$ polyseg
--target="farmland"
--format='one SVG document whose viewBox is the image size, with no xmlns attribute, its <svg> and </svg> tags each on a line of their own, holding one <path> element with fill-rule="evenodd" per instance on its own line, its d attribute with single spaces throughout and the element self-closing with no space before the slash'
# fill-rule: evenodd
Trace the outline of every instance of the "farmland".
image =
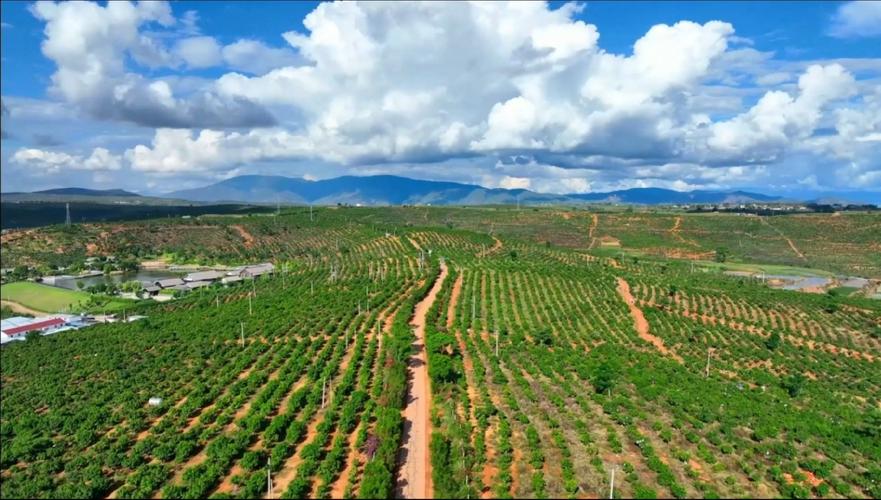
<svg viewBox="0 0 881 500">
<path fill-rule="evenodd" d="M 694 272 L 683 258 L 727 247 L 733 262 L 807 267 L 879 278 L 879 215 L 757 217 L 727 215 L 547 209 L 409 207 L 358 209 L 287 209 L 280 216 L 210 217 L 51 227 L 3 235 L 3 253 L 15 265 L 63 265 L 67 259 L 106 254 L 232 265 L 271 259 L 281 272 L 245 285 L 202 289 L 173 302 L 135 306 L 144 321 L 98 325 L 69 334 L 37 338 L 2 349 L 1 496 L 5 498 L 86 497 L 133 498 L 367 498 L 395 496 L 576 498 L 606 496 L 614 470 L 616 497 L 837 497 L 881 497 L 881 302 L 862 297 L 790 292 L 712 272 Z"/>
</svg>

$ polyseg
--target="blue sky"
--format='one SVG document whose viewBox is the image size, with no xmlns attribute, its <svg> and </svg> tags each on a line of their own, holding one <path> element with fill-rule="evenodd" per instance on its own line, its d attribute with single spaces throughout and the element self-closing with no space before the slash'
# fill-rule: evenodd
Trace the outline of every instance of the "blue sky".
<svg viewBox="0 0 881 500">
<path fill-rule="evenodd" d="M 683 190 L 749 188 L 786 194 L 881 190 L 881 8 L 874 2 L 653 2 L 530 3 L 526 4 L 322 4 L 303 2 L 191 2 L 124 4 L 64 5 L 9 2 L 2 8 L 3 147 L 1 157 L 3 192 L 63 186 L 122 187 L 152 194 L 205 184 L 241 173 L 280 174 L 307 178 L 382 173 L 556 192 L 581 192 L 653 185 Z"/>
</svg>

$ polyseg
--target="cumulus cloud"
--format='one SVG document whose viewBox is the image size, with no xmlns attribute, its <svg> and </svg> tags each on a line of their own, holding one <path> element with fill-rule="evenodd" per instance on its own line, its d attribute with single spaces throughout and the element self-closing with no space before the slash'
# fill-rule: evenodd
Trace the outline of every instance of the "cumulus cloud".
<svg viewBox="0 0 881 500">
<path fill-rule="evenodd" d="M 227 133 L 211 130 L 202 130 L 197 136 L 187 130 L 161 129 L 156 132 L 151 147 L 140 145 L 126 151 L 125 156 L 131 165 L 132 169 L 160 174 L 174 174 L 189 172 L 209 171 L 213 169 L 228 168 L 248 162 L 279 158 L 291 158 L 301 155 L 306 155 L 312 147 L 301 138 L 279 129 L 255 131 L 247 133 Z"/>
<path fill-rule="evenodd" d="M 119 170 L 122 165 L 121 159 L 118 155 L 114 155 L 104 148 L 95 148 L 89 157 L 84 158 L 80 156 L 66 153 L 30 148 L 21 148 L 11 156 L 10 161 L 15 164 L 35 169 L 44 174 L 56 174 L 66 170 L 79 170 L 104 171 Z"/>
<path fill-rule="evenodd" d="M 340 3 L 321 5 L 303 21 L 310 34 L 291 32 L 284 36 L 311 64 L 277 69 L 257 78 L 227 73 L 216 84 L 224 95 L 244 97 L 266 105 L 289 105 L 305 113 L 304 138 L 316 146 L 316 157 L 358 163 L 383 158 L 394 161 L 433 160 L 442 155 L 464 155 L 506 150 L 539 150 L 646 157 L 670 155 L 678 133 L 674 127 L 684 119 L 677 112 L 676 102 L 706 74 L 713 60 L 725 51 L 732 26 L 716 20 L 702 25 L 690 22 L 655 26 L 635 44 L 633 56 L 612 55 L 599 49 L 597 27 L 572 18 L 574 5 L 551 11 L 544 3 L 478 3 L 370 4 Z"/>
<path fill-rule="evenodd" d="M 282 33 L 288 47 L 271 47 L 258 40 L 242 39 L 227 45 L 197 29 L 194 11 L 176 20 L 166 4 L 110 3 L 105 8 L 94 4 L 38 4 L 34 9 L 47 23 L 43 52 L 58 64 L 52 87 L 59 95 L 99 118 L 128 121 L 157 128 L 152 139 L 126 149 L 124 159 L 136 171 L 165 176 L 186 175 L 218 177 L 277 160 L 316 160 L 365 172 L 405 165 L 413 173 L 433 168 L 451 177 L 482 179 L 486 184 L 566 192 L 652 185 L 681 188 L 757 182 L 790 153 L 846 160 L 857 178 L 873 181 L 879 136 L 878 83 L 865 77 L 881 72 L 875 59 L 810 62 L 774 60 L 774 54 L 749 47 L 728 22 L 682 22 L 652 26 L 625 55 L 604 51 L 597 27 L 574 16 L 580 7 L 571 4 L 555 9 L 542 2 L 321 3 L 303 20 L 304 30 Z M 131 56 L 140 66 L 184 68 L 226 67 L 233 70 L 214 80 L 184 75 L 147 78 L 125 66 Z M 183 26 L 168 47 L 146 27 Z M 494 167 L 495 159 L 513 156 L 529 160 Z M 467 171 L 478 163 L 484 170 L 479 174 Z"/>
<path fill-rule="evenodd" d="M 221 47 L 215 38 L 208 36 L 196 36 L 182 39 L 178 41 L 175 47 L 175 53 L 179 57 L 191 68 L 203 68 L 215 66 L 221 63 L 223 59 L 221 52 Z"/>
<path fill-rule="evenodd" d="M 172 26 L 176 21 L 167 2 L 110 2 L 104 7 L 92 2 L 38 2 L 31 10 L 40 19 L 46 21 L 45 39 L 42 45 L 43 54 L 57 64 L 57 70 L 52 77 L 54 93 L 100 119 L 122 120 L 153 127 L 249 127 L 271 125 L 276 121 L 267 110 L 243 98 L 223 98 L 206 89 L 184 98 L 177 98 L 167 83 L 150 80 L 136 73 L 126 71 L 126 57 L 130 56 L 139 64 L 155 67 L 174 64 L 175 58 L 155 39 L 142 34 L 138 29 L 144 25 Z M 203 41 L 189 41 L 177 47 L 177 55 L 193 66 L 208 65 L 212 56 Z"/>
<path fill-rule="evenodd" d="M 750 110 L 731 119 L 713 124 L 709 127 L 709 136 L 706 141 L 709 151 L 743 159 L 750 162 L 773 161 L 793 139 L 804 139 L 810 137 L 818 125 L 823 108 L 830 102 L 851 96 L 855 91 L 854 77 L 839 64 L 825 66 L 813 65 L 798 79 L 799 96 L 795 97 L 783 91 L 769 91 Z"/>
<path fill-rule="evenodd" d="M 881 36 L 881 2 L 873 1 L 851 1 L 840 6 L 834 15 L 827 33 L 833 37 L 842 38 L 873 37 Z"/>
<path fill-rule="evenodd" d="M 260 41 L 247 39 L 242 39 L 223 47 L 222 56 L 225 64 L 230 68 L 248 73 L 261 75 L 273 69 L 300 64 L 302 59 L 290 48 L 278 48 L 270 47 Z"/>
</svg>

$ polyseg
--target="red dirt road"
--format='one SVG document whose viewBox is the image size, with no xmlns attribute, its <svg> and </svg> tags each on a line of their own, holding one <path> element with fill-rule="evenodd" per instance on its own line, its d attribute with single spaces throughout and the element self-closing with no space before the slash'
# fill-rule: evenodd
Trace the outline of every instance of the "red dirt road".
<svg viewBox="0 0 881 500">
<path fill-rule="evenodd" d="M 628 305 L 635 324 L 636 329 L 639 337 L 653 344 L 662 354 L 670 356 L 677 360 L 680 364 L 684 362 L 682 358 L 665 347 L 663 340 L 655 336 L 650 334 L 649 324 L 642 311 L 636 304 L 636 302 L 630 290 L 629 284 L 622 278 L 618 278 L 618 289 L 619 293 Z"/>
<path fill-rule="evenodd" d="M 427 355 L 425 349 L 425 328 L 427 312 L 433 304 L 448 274 L 448 267 L 441 263 L 441 273 L 426 297 L 416 305 L 411 324 L 414 328 L 416 339 L 413 345 L 414 351 L 408 363 L 409 378 L 407 403 L 403 413 L 404 419 L 404 444 L 401 450 L 401 458 L 397 481 L 396 498 L 432 498 L 431 467 L 429 446 L 431 433 L 430 417 L 431 399 L 431 390 L 427 364 Z"/>
</svg>

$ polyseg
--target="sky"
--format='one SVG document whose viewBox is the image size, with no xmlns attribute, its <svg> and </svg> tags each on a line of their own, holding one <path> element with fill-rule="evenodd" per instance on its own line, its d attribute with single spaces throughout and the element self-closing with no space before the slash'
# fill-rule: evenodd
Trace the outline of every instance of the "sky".
<svg viewBox="0 0 881 500">
<path fill-rule="evenodd" d="M 0 169 L 3 192 L 69 187 L 122 188 L 145 194 L 159 194 L 205 185 L 242 174 L 264 174 L 319 179 L 347 175 L 385 174 L 557 193 L 595 192 L 638 187 L 727 190 L 740 189 L 799 196 L 856 191 L 881 193 L 881 2 L 440 2 L 171 2 L 3 2 L 0 89 L 2 96 L 2 143 Z"/>
</svg>

